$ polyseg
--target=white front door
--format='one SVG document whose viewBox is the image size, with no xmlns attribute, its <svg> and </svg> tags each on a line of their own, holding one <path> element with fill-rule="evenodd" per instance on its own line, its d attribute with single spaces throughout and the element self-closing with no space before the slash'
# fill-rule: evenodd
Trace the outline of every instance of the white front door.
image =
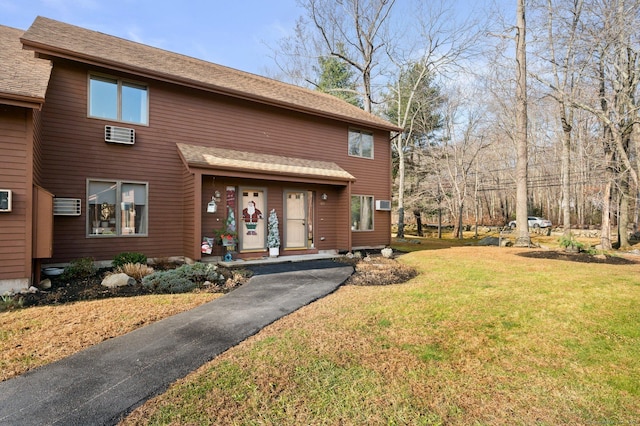
<svg viewBox="0 0 640 426">
<path fill-rule="evenodd" d="M 307 248 L 308 231 L 307 224 L 306 205 L 307 191 L 300 191 L 298 192 L 285 192 L 285 218 L 286 222 L 285 227 L 285 248 Z"/>
<path fill-rule="evenodd" d="M 264 213 L 265 205 L 265 198 L 264 191 L 259 189 L 249 189 L 245 188 L 241 190 L 241 211 L 238 231 L 240 242 L 240 251 L 260 251 L 266 249 L 266 218 Z"/>
</svg>

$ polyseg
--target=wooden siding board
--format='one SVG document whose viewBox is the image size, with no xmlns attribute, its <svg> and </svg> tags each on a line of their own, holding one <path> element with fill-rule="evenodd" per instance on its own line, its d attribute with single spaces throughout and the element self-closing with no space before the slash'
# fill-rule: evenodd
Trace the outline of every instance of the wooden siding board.
<svg viewBox="0 0 640 426">
<path fill-rule="evenodd" d="M 390 199 L 390 175 L 386 171 L 390 162 L 390 146 L 387 132 L 375 131 L 375 160 L 365 160 L 347 156 L 348 126 L 343 123 L 278 109 L 159 82 L 149 81 L 149 126 L 139 126 L 86 117 L 86 92 L 88 69 L 63 61 L 56 62 L 42 118 L 42 185 L 57 196 L 81 198 L 83 202 L 83 217 L 72 220 L 55 217 L 54 258 L 59 261 L 67 261 L 84 252 L 100 260 L 106 260 L 121 251 L 141 251 L 150 257 L 186 254 L 201 237 L 205 223 L 198 227 L 194 220 L 188 218 L 189 213 L 204 207 L 185 205 L 195 194 L 189 183 L 175 145 L 178 141 L 194 145 L 219 147 L 252 152 L 327 161 L 334 162 L 357 178 L 352 192 L 372 194 L 378 199 Z M 101 178 L 149 182 L 149 236 L 125 238 L 87 238 L 85 234 L 85 199 L 87 178 Z M 326 206 L 317 205 L 317 245 L 319 249 L 346 248 L 349 239 L 343 234 L 350 232 L 348 211 L 350 203 L 346 190 L 307 182 L 301 186 L 331 194 Z M 103 135 L 105 123 L 134 128 L 136 132 L 135 146 L 125 146 L 105 143 Z M 389 228 L 382 230 L 377 227 L 366 240 L 388 241 Z M 292 184 L 284 181 L 265 184 L 280 191 Z M 276 203 L 275 195 L 269 192 L 268 204 Z M 376 212 L 376 225 L 383 222 Z M 370 172 L 384 170 L 383 174 Z"/>
<path fill-rule="evenodd" d="M 32 164 L 30 164 L 32 143 L 29 139 L 32 135 L 30 122 L 32 115 L 30 110 L 16 107 L 0 106 L 0 156 L 3 160 L 3 165 L 0 169 L 0 188 L 13 190 L 13 207 L 12 212 L 0 213 L 0 276 L 0 280 L 23 279 L 30 279 L 31 273 L 31 257 L 30 253 L 31 221 L 29 204 L 30 200 Z"/>
</svg>

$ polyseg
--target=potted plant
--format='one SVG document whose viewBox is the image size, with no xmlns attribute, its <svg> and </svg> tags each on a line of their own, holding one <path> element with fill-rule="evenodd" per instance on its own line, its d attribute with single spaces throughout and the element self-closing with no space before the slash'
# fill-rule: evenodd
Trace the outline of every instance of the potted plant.
<svg viewBox="0 0 640 426">
<path fill-rule="evenodd" d="M 271 209 L 268 220 L 268 226 L 267 245 L 269 249 L 269 253 L 270 257 L 277 257 L 279 254 L 280 241 L 279 230 L 279 223 L 277 215 L 275 209 Z"/>
<path fill-rule="evenodd" d="M 221 230 L 215 230 L 215 239 L 217 243 L 223 246 L 234 246 L 236 241 L 237 233 L 233 231 L 226 229 Z"/>
</svg>

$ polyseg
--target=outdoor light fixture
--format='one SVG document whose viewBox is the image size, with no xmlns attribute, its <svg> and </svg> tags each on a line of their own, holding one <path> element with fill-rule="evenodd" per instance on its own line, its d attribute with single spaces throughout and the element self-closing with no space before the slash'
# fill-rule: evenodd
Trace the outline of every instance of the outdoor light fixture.
<svg viewBox="0 0 640 426">
<path fill-rule="evenodd" d="M 326 201 L 328 199 L 328 195 L 326 193 L 322 193 L 321 195 L 321 199 L 324 201 Z"/>
<path fill-rule="evenodd" d="M 212 200 L 208 203 L 207 208 L 207 213 L 216 213 L 217 211 L 217 205 L 215 200 L 212 196 Z"/>
</svg>

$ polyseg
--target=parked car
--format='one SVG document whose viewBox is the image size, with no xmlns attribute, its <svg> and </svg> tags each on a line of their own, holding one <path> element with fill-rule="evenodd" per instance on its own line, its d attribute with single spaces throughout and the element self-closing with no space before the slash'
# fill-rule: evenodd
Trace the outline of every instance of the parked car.
<svg viewBox="0 0 640 426">
<path fill-rule="evenodd" d="M 552 227 L 552 223 L 548 220 L 540 217 L 529 216 L 528 219 L 528 226 L 531 228 L 548 228 Z M 514 220 L 509 222 L 508 226 L 512 228 L 516 228 L 516 221 Z"/>
</svg>

